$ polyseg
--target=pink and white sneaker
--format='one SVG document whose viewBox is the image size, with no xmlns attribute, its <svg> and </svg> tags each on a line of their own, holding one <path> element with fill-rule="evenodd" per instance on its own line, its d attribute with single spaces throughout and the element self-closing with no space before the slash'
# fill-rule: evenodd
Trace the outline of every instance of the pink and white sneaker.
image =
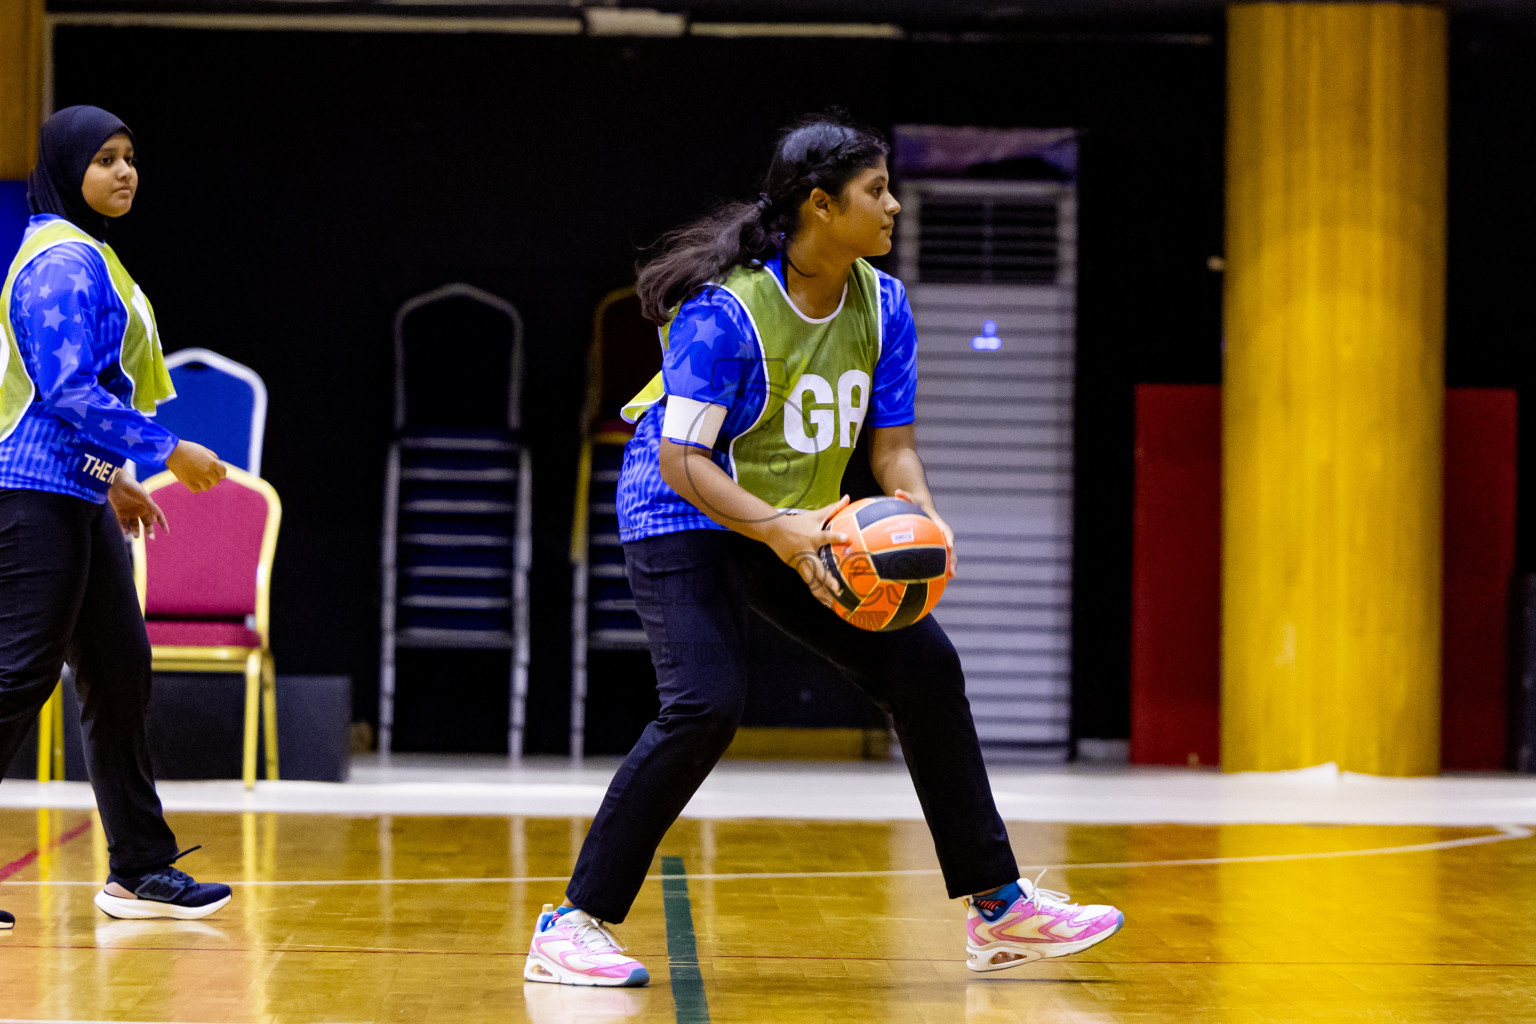
<svg viewBox="0 0 1536 1024">
<path fill-rule="evenodd" d="M 579 910 L 566 910 L 557 914 L 552 905 L 546 904 L 537 920 L 524 970 L 524 979 L 529 981 L 582 986 L 630 987 L 646 986 L 649 981 L 648 972 L 640 962 L 622 954 L 624 948 L 602 922 Z"/>
<path fill-rule="evenodd" d="M 1033 961 L 1076 954 L 1110 937 L 1124 925 L 1124 915 L 1114 907 L 1102 905 L 1082 906 L 1068 902 L 1067 894 L 1038 888 L 1035 883 L 1021 878 L 1017 884 L 1022 894 L 1008 905 L 981 897 L 967 898 L 967 967 L 978 972 L 1000 970 Z"/>
</svg>

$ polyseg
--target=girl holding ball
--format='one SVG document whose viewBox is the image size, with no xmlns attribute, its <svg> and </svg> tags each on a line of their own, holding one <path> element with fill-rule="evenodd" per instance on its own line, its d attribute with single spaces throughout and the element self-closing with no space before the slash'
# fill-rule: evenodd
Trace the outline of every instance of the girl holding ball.
<svg viewBox="0 0 1536 1024">
<path fill-rule="evenodd" d="M 954 648 L 931 615 L 892 633 L 861 631 L 827 609 L 837 587 L 815 552 L 847 539 L 822 525 L 848 500 L 839 495 L 843 471 L 861 432 L 868 429 L 871 468 L 882 489 L 917 504 L 954 540 L 935 509 L 915 447 L 914 412 L 916 336 L 904 286 L 866 261 L 889 251 L 899 203 L 890 190 L 886 143 L 877 133 L 834 114 L 804 119 L 781 134 L 756 201 L 733 204 L 664 238 L 661 252 L 641 270 L 637 289 L 646 315 L 662 326 L 663 371 L 625 410 L 638 426 L 626 449 L 617 502 L 627 570 L 656 670 L 662 706 L 614 777 L 583 845 L 563 904 L 539 915 L 525 968 L 527 980 L 575 985 L 634 986 L 650 979 L 643 965 L 623 953 L 609 926 L 625 920 L 663 836 L 731 742 L 745 703 L 748 617 L 763 618 L 834 664 L 890 715 L 934 841 L 948 895 L 967 900 L 967 964 L 979 972 L 1079 952 L 1117 932 L 1124 917 L 1111 906 L 1079 906 L 1022 878 L 994 802 Z"/>
</svg>

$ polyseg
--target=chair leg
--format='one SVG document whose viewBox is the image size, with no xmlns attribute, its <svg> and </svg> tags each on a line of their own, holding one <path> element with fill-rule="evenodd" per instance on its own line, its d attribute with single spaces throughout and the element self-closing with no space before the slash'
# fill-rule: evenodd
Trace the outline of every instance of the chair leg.
<svg viewBox="0 0 1536 1024">
<path fill-rule="evenodd" d="M 65 729 L 63 697 L 63 682 L 61 679 L 50 699 L 55 707 L 52 717 L 52 734 L 51 738 L 53 779 L 57 781 L 64 781 L 66 777 L 65 746 Z"/>
<path fill-rule="evenodd" d="M 53 776 L 54 720 L 62 717 L 62 688 L 56 688 L 40 710 L 38 718 L 37 755 L 37 781 L 48 782 Z"/>
<path fill-rule="evenodd" d="M 264 652 L 262 667 L 263 708 L 265 739 L 264 743 L 266 776 L 267 780 L 277 780 L 279 776 L 278 724 L 275 691 L 275 661 L 269 652 Z"/>
<path fill-rule="evenodd" d="M 242 769 L 242 778 L 246 789 L 253 789 L 256 775 L 256 750 L 258 734 L 258 709 L 261 685 L 261 652 L 252 652 L 246 659 L 245 671 L 246 691 Z"/>
</svg>

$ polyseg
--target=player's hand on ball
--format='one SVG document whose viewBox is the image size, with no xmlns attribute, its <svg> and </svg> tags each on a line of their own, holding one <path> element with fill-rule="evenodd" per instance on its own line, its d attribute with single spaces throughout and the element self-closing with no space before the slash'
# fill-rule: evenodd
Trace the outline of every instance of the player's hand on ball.
<svg viewBox="0 0 1536 1024">
<path fill-rule="evenodd" d="M 946 543 L 948 556 L 946 578 L 952 578 L 956 575 L 957 561 L 954 544 L 955 540 L 953 531 L 933 507 L 931 502 L 925 504 L 919 501 L 907 491 L 897 488 L 892 496 L 920 505 L 931 520 L 940 528 L 944 535 Z"/>
<path fill-rule="evenodd" d="M 227 471 L 214 452 L 206 447 L 191 441 L 181 440 L 167 461 L 166 466 L 189 490 L 195 493 L 210 489 L 223 479 Z"/>
<path fill-rule="evenodd" d="M 827 571 L 818 554 L 821 547 L 831 544 L 847 543 L 846 534 L 825 529 L 824 525 L 850 501 L 845 495 L 837 501 L 819 510 L 786 514 L 777 520 L 768 543 L 781 560 L 795 569 L 810 588 L 817 600 L 830 607 L 835 603 L 835 596 L 841 589 L 838 583 Z"/>
<path fill-rule="evenodd" d="M 161 508 L 138 482 L 122 474 L 118 474 L 114 479 L 108 493 L 108 498 L 125 536 L 138 537 L 142 528 L 150 539 L 154 538 L 156 525 L 168 530 L 168 524 Z"/>
</svg>

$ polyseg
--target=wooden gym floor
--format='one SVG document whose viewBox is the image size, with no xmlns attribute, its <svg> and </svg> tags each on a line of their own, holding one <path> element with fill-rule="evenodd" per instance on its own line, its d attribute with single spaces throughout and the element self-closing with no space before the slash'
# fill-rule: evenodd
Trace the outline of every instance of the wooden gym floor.
<svg viewBox="0 0 1536 1024">
<path fill-rule="evenodd" d="M 104 842 L 91 812 L 79 808 L 0 807 L 0 906 L 18 916 L 16 931 L 0 935 L 0 1021 L 297 1024 L 403 1021 L 415 1024 L 662 1022 L 902 1022 L 948 1024 L 1361 1021 L 1366 1022 L 1536 1021 L 1536 838 L 1520 825 L 1011 823 L 1019 860 L 1080 901 L 1114 902 L 1128 918 L 1123 932 L 1083 955 L 981 976 L 964 968 L 962 906 L 945 898 L 925 826 L 916 820 L 684 818 L 669 835 L 621 938 L 653 973 L 648 990 L 580 990 L 521 981 L 530 926 L 542 903 L 557 901 L 584 832 L 587 817 L 173 810 L 169 817 L 184 844 L 206 844 L 185 865 L 200 878 L 234 884 L 231 906 L 203 922 L 114 922 L 90 903 L 106 871 Z M 1137 782 L 1110 775 L 1090 783 L 1107 793 Z M 28 783 L 0 786 L 26 798 Z"/>
</svg>

